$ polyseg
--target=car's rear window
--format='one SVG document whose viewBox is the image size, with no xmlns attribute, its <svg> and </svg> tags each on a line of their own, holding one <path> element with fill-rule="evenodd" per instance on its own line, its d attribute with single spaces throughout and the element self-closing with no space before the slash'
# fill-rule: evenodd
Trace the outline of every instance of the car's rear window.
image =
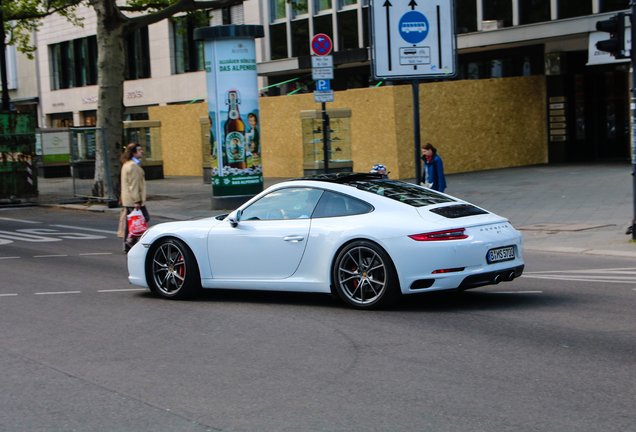
<svg viewBox="0 0 636 432">
<path fill-rule="evenodd" d="M 348 184 L 361 190 L 376 194 L 416 207 L 420 207 L 442 203 L 455 202 L 454 200 L 438 193 L 435 191 L 404 182 L 378 179 L 362 180 L 349 182 Z"/>
</svg>

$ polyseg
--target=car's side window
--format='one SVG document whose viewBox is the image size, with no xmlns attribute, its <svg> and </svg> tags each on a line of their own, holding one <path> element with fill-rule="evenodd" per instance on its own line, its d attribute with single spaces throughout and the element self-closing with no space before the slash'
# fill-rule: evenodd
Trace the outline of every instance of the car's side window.
<svg viewBox="0 0 636 432">
<path fill-rule="evenodd" d="M 243 210 L 241 219 L 244 221 L 253 220 L 273 220 L 310 218 L 323 192 L 322 190 L 310 188 L 284 188 L 272 192 L 264 196 Z"/>
<path fill-rule="evenodd" d="M 373 211 L 373 206 L 356 198 L 341 194 L 325 191 L 316 208 L 312 217 L 318 218 L 344 216 L 368 213 Z"/>
</svg>

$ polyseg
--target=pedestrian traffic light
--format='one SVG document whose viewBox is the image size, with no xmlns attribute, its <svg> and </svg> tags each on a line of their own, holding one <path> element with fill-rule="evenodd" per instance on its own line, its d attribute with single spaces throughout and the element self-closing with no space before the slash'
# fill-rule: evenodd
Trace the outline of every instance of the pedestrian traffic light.
<svg viewBox="0 0 636 432">
<path fill-rule="evenodd" d="M 596 23 L 596 29 L 600 31 L 610 33 L 610 39 L 597 42 L 596 47 L 598 50 L 608 52 L 617 59 L 622 59 L 627 58 L 625 48 L 625 12 L 620 12 L 610 18 Z"/>
</svg>

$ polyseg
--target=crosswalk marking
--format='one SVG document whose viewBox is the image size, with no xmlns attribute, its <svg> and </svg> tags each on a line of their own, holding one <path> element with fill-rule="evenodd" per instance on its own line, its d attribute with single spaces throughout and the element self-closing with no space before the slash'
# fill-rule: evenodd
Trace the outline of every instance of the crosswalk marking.
<svg viewBox="0 0 636 432">
<path fill-rule="evenodd" d="M 92 232 L 103 233 L 115 235 L 117 235 L 117 231 L 105 230 L 99 229 L 87 228 L 75 226 L 59 225 L 49 225 L 51 226 L 65 228 L 70 229 L 74 229 Z"/>
<path fill-rule="evenodd" d="M 549 280 L 559 280 L 585 282 L 611 283 L 628 284 L 636 284 L 636 268 L 610 268 L 606 269 L 594 269 L 572 270 L 561 270 L 534 272 L 525 272 L 521 277 Z"/>
<path fill-rule="evenodd" d="M 5 220 L 9 221 L 25 223 L 32 224 L 39 224 L 43 222 L 18 219 L 2 217 L 0 217 L 0 220 Z"/>
</svg>

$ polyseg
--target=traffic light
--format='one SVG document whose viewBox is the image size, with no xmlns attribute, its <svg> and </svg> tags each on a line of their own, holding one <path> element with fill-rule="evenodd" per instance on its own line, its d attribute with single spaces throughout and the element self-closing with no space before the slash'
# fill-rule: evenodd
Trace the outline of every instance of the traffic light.
<svg viewBox="0 0 636 432">
<path fill-rule="evenodd" d="M 598 50 L 608 52 L 617 59 L 622 59 L 627 58 L 625 48 L 625 13 L 620 12 L 610 18 L 596 23 L 596 29 L 600 31 L 610 33 L 610 39 L 597 42 L 596 46 Z"/>
</svg>

